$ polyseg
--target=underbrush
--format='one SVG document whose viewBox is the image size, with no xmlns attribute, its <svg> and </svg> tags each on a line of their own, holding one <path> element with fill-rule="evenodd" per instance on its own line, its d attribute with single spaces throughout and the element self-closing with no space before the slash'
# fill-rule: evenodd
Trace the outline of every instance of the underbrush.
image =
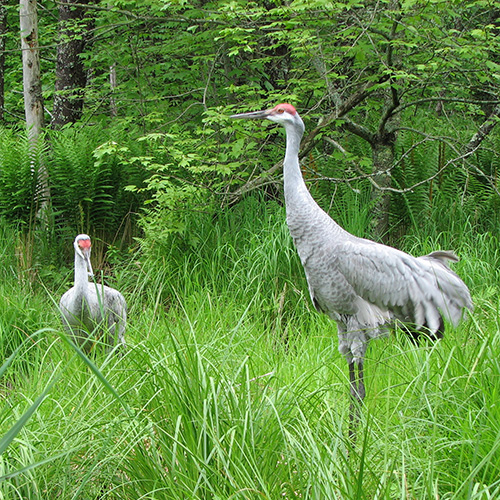
<svg viewBox="0 0 500 500">
<path fill-rule="evenodd" d="M 287 232 L 282 207 L 250 200 L 215 220 L 201 217 L 191 222 L 187 233 L 156 244 L 151 239 L 143 243 L 143 253 L 130 254 L 114 272 L 112 285 L 123 292 L 129 305 L 128 346 L 122 357 L 101 353 L 89 360 L 65 342 L 56 307 L 59 296 L 44 290 L 29 293 L 15 286 L 9 293 L 13 313 L 10 325 L 22 320 L 31 338 L 18 341 L 22 350 L 30 342 L 26 355 L 20 350 L 3 366 L 1 423 L 0 498 L 171 499 L 287 498 L 320 499 L 491 499 L 500 494 L 500 418 L 497 405 L 500 388 L 500 303 L 498 299 L 497 251 L 492 235 L 478 235 L 464 223 L 464 234 L 449 234 L 431 231 L 404 239 L 405 248 L 419 255 L 438 248 L 453 248 L 463 259 L 454 267 L 471 288 L 476 309 L 458 329 L 449 328 L 446 337 L 436 344 L 414 346 L 399 331 L 371 343 L 366 362 L 367 395 L 355 444 L 348 439 L 348 377 L 346 363 L 337 351 L 335 325 L 312 310 L 300 264 Z M 31 359 L 24 367 L 18 361 Z"/>
</svg>

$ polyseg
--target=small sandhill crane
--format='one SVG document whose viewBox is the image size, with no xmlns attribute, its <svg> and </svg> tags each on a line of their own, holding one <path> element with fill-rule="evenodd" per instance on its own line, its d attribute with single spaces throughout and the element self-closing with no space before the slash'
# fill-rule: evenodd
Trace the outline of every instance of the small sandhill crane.
<svg viewBox="0 0 500 500">
<path fill-rule="evenodd" d="M 75 262 L 74 286 L 62 295 L 60 302 L 60 311 L 65 328 L 84 349 L 89 353 L 96 339 L 88 337 L 104 331 L 105 338 L 101 340 L 109 347 L 113 346 L 117 338 L 119 344 L 125 345 L 124 334 L 127 316 L 126 302 L 122 294 L 115 289 L 104 285 L 89 282 L 88 277 L 93 276 L 93 272 L 90 260 L 91 248 L 91 241 L 89 235 L 81 234 L 74 239 Z"/>
<path fill-rule="evenodd" d="M 286 220 L 305 272 L 312 301 L 318 311 L 325 313 L 337 323 L 339 350 L 345 357 L 349 366 L 351 398 L 350 414 L 351 424 L 356 421 L 360 403 L 365 397 L 363 368 L 368 341 L 386 333 L 396 319 L 407 326 L 407 331 L 415 336 L 424 331 L 431 339 L 441 338 L 444 331 L 443 317 L 455 325 L 462 319 L 465 309 L 473 309 L 468 287 L 448 266 L 448 261 L 458 261 L 453 252 L 439 251 L 417 258 L 391 247 L 352 235 L 343 229 L 315 202 L 305 184 L 299 164 L 299 148 L 305 125 L 295 109 L 291 104 L 280 104 L 271 109 L 233 115 L 232 118 L 253 119 L 266 119 L 282 125 L 286 132 L 286 151 L 283 165 Z"/>
</svg>

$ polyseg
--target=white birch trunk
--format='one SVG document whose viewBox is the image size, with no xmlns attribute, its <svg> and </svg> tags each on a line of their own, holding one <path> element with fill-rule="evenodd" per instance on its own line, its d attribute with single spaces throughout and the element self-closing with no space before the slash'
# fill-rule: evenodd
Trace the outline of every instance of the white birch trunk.
<svg viewBox="0 0 500 500">
<path fill-rule="evenodd" d="M 31 147 L 33 171 L 35 175 L 35 156 L 40 136 L 44 126 L 44 111 L 40 71 L 40 65 L 38 39 L 37 0 L 20 0 L 20 25 L 23 72 L 23 84 L 26 124 Z M 37 196 L 38 214 L 46 208 L 49 201 L 48 172 L 45 165 L 42 163 L 38 165 L 38 183 Z"/>
<path fill-rule="evenodd" d="M 115 91 L 117 85 L 116 64 L 117 63 L 113 63 L 113 64 L 110 68 L 110 87 L 111 91 L 110 104 L 110 112 L 112 117 L 116 117 L 118 113 L 114 95 L 114 91 Z"/>
<path fill-rule="evenodd" d="M 23 72 L 23 84 L 25 107 L 25 117 L 30 137 L 35 143 L 44 126 L 43 101 L 40 76 L 40 69 L 38 39 L 37 14 L 37 5 L 36 0 L 20 0 L 20 19 L 21 41 Z"/>
</svg>

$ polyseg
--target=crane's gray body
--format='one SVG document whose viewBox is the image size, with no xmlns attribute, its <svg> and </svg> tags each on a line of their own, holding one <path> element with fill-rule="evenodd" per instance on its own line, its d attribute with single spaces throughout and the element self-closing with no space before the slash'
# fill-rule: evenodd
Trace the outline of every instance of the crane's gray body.
<svg viewBox="0 0 500 500">
<path fill-rule="evenodd" d="M 107 347 L 112 347 L 116 341 L 120 344 L 125 344 L 124 332 L 126 327 L 127 313 L 126 301 L 122 294 L 117 290 L 107 286 L 88 281 L 89 272 L 92 275 L 92 269 L 90 263 L 90 242 L 87 252 L 78 247 L 78 241 L 90 239 L 85 235 L 79 235 L 75 240 L 75 275 L 74 286 L 62 295 L 60 302 L 60 310 L 64 326 L 79 345 L 87 351 L 91 349 L 93 344 L 97 341 L 103 342 Z M 105 338 L 98 338 L 102 333 Z"/>
<path fill-rule="evenodd" d="M 356 237 L 345 231 L 317 206 L 311 204 L 308 211 L 296 210 L 287 203 L 287 220 L 290 231 L 304 268 L 312 301 L 317 309 L 335 320 L 338 326 L 339 349 L 349 362 L 360 363 L 364 357 L 368 340 L 387 333 L 387 326 L 397 319 L 417 330 L 427 329 L 432 336 L 442 328 L 442 316 L 456 325 L 462 317 L 464 308 L 472 307 L 468 290 L 460 278 L 443 263 L 443 257 L 453 261 L 453 254 L 440 253 L 441 258 L 430 256 L 416 258 L 398 250 L 372 241 Z M 303 216 L 313 223 L 306 223 Z"/>
<path fill-rule="evenodd" d="M 368 341 L 386 333 L 388 327 L 397 319 L 417 330 L 425 330 L 431 335 L 440 336 L 443 325 L 442 316 L 455 325 L 462 319 L 464 309 L 472 309 L 472 303 L 468 287 L 447 265 L 448 261 L 459 260 L 450 252 L 440 251 L 421 257 L 414 257 L 394 248 L 352 235 L 339 226 L 314 200 L 306 187 L 299 165 L 299 148 L 304 129 L 303 122 L 292 106 L 284 104 L 267 111 L 234 115 L 233 118 L 265 118 L 283 125 L 286 131 L 286 150 L 284 162 L 284 187 L 287 223 L 305 272 L 312 301 L 316 308 L 336 321 L 338 328 L 339 351 L 346 357 L 351 371 L 354 362 L 360 369 L 362 382 L 362 367 Z M 354 383 L 354 374 L 350 372 L 353 385 L 353 396 L 362 399 L 364 395 L 364 386 L 358 391 Z"/>
</svg>

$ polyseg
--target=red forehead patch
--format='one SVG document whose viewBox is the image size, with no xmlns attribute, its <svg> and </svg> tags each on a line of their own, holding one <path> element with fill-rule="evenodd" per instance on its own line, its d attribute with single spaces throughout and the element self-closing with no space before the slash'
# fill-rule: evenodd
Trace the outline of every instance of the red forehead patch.
<svg viewBox="0 0 500 500">
<path fill-rule="evenodd" d="M 78 240 L 78 246 L 83 249 L 87 249 L 91 247 L 91 243 L 90 239 L 82 239 Z"/>
<path fill-rule="evenodd" d="M 294 106 L 290 104 L 286 103 L 282 103 L 275 106 L 274 110 L 280 112 L 286 111 L 287 112 L 292 115 L 294 115 L 296 114 L 296 110 Z"/>
</svg>

